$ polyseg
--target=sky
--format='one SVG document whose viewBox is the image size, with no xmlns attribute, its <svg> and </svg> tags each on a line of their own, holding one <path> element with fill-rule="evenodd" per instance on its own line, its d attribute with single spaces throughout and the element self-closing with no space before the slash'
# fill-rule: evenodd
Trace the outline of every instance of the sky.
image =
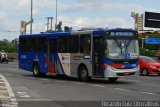
<svg viewBox="0 0 160 107">
<path fill-rule="evenodd" d="M 131 16 L 131 12 L 133 11 L 141 14 L 145 12 L 145 11 L 154 12 L 160 12 L 160 0 L 57 0 L 58 8 L 58 21 L 62 21 L 64 27 L 65 26 L 69 26 L 76 30 L 83 28 L 89 27 L 94 28 L 134 28 L 134 20 Z M 0 30 L 0 40 L 6 39 L 11 40 L 18 38 L 20 30 L 20 21 L 29 21 L 30 19 L 30 1 L 32 0 L 0 0 L 0 25 L 1 23 Z M 33 0 L 33 17 L 34 21 L 33 26 L 33 33 L 45 32 L 46 28 L 47 18 L 45 17 L 54 17 L 53 22 L 55 25 L 56 9 L 56 0 Z M 29 34 L 29 26 L 27 30 Z"/>
</svg>

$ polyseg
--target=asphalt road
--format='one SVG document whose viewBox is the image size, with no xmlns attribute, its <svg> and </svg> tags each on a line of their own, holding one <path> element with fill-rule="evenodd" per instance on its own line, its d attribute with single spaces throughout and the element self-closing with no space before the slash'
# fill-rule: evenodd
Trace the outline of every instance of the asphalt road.
<svg viewBox="0 0 160 107">
<path fill-rule="evenodd" d="M 76 79 L 77 78 L 54 77 L 48 76 L 43 78 L 39 78 L 33 77 L 31 72 L 20 70 L 18 68 L 18 63 L 16 62 L 11 62 L 13 63 L 5 64 L 0 64 L 0 73 L 8 82 L 9 83 L 14 95 L 15 96 L 11 96 L 14 97 L 18 103 L 18 107 L 91 107 L 89 106 L 96 107 L 102 107 L 102 101 L 160 101 L 160 77 L 158 76 L 146 76 L 148 77 L 140 76 L 137 72 L 136 76 L 134 76 L 126 78 L 120 78 L 117 82 L 113 83 L 112 83 L 107 80 L 93 80 L 89 82 L 81 82 Z M 0 100 L 1 98 L 1 93 L 0 95 Z M 1 80 L 0 78 L 0 82 L 1 84 Z M 2 102 L 1 99 L 0 102 Z"/>
</svg>

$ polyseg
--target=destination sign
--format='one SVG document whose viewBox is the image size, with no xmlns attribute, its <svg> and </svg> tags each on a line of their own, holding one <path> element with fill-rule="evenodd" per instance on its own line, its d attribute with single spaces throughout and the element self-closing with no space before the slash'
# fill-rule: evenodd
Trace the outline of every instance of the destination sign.
<svg viewBox="0 0 160 107">
<path fill-rule="evenodd" d="M 110 36 L 134 36 L 134 32 L 110 32 Z"/>
</svg>

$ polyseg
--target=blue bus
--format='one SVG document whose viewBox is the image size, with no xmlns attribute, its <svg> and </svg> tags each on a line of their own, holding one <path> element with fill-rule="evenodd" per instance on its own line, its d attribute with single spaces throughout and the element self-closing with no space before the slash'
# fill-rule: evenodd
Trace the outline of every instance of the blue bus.
<svg viewBox="0 0 160 107">
<path fill-rule="evenodd" d="M 108 79 L 111 81 L 116 81 L 120 77 L 124 77 L 128 76 L 133 75 L 139 70 L 139 51 L 138 36 L 138 32 L 130 29 L 107 29 L 103 30 L 88 30 L 84 31 L 64 32 L 44 33 L 28 35 L 20 35 L 19 40 L 19 68 L 25 70 L 32 72 L 34 76 L 36 76 L 55 75 L 53 76 L 62 75 L 72 77 L 76 77 L 83 81 L 87 81 L 92 78 L 101 79 Z"/>
</svg>

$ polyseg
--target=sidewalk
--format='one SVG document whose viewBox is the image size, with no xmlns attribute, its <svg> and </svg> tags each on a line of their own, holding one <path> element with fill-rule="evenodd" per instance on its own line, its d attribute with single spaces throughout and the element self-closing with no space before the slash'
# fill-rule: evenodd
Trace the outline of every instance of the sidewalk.
<svg viewBox="0 0 160 107">
<path fill-rule="evenodd" d="M 18 104 L 13 93 L 11 88 L 8 82 L 4 76 L 0 74 L 0 107 L 18 107 Z"/>
</svg>

